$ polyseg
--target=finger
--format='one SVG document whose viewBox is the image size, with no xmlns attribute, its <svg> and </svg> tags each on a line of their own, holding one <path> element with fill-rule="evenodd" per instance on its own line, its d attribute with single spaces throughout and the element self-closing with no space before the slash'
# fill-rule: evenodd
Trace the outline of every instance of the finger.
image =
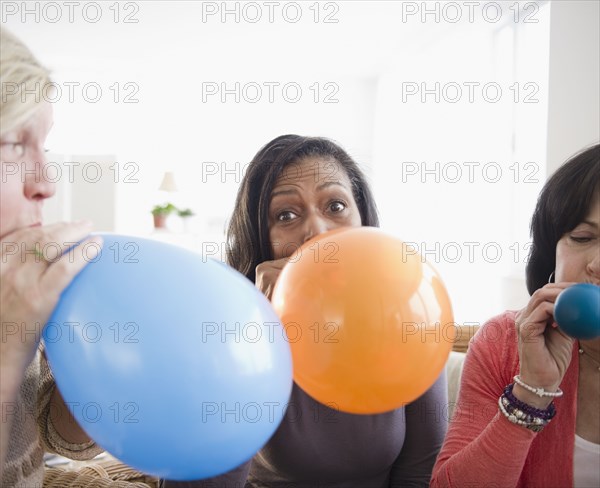
<svg viewBox="0 0 600 488">
<path fill-rule="evenodd" d="M 66 229 L 71 228 L 91 227 L 91 222 L 86 220 L 74 222 L 60 222 L 40 227 L 33 227 L 21 228 L 7 235 L 2 241 L 9 240 L 21 242 L 30 242 L 39 241 L 41 236 L 45 234 L 46 235 L 54 236 L 59 235 Z"/>
<path fill-rule="evenodd" d="M 552 328 L 546 329 L 545 333 L 550 334 L 558 334 L 571 343 L 575 341 L 572 337 L 568 336 L 563 330 L 558 327 L 558 324 L 554 323 L 552 324 Z"/>
<path fill-rule="evenodd" d="M 520 320 L 518 325 L 519 335 L 521 339 L 530 339 L 542 335 L 553 317 L 553 311 L 554 307 L 552 303 L 548 302 L 541 302 L 531 313 L 524 316 L 522 320 Z"/>
<path fill-rule="evenodd" d="M 42 276 L 41 282 L 41 286 L 47 290 L 52 288 L 60 293 L 87 264 L 95 260 L 98 255 L 101 251 L 103 241 L 100 236 L 92 236 L 82 242 L 65 253 L 55 262 L 50 265 Z"/>
<path fill-rule="evenodd" d="M 530 311 L 532 311 L 536 308 L 542 303 L 547 302 L 554 303 L 559 294 L 569 286 L 563 286 L 555 284 L 551 284 L 552 286 L 547 285 L 535 291 L 532 296 L 526 308 Z"/>
<path fill-rule="evenodd" d="M 552 289 L 557 288 L 562 290 L 577 284 L 577 282 L 558 282 L 545 285 L 544 289 L 545 288 Z"/>
<path fill-rule="evenodd" d="M 19 263 L 23 264 L 28 263 L 37 265 L 51 263 L 58 260 L 67 250 L 88 235 L 92 227 L 91 221 L 82 221 L 75 223 L 58 223 L 43 227 L 21 229 L 4 238 L 2 242 L 2 256 L 3 262 L 12 264 Z"/>
<path fill-rule="evenodd" d="M 272 299 L 272 295 L 274 290 L 274 288 L 270 283 L 266 288 L 264 292 L 265 297 L 270 301 Z"/>
<path fill-rule="evenodd" d="M 286 258 L 281 258 L 281 259 L 270 261 L 266 261 L 257 265 L 256 270 L 257 275 L 260 273 L 264 274 L 269 272 L 269 270 L 276 270 L 280 271 L 285 265 L 289 260 Z"/>
<path fill-rule="evenodd" d="M 40 277 L 46 270 L 50 261 L 46 259 L 41 246 L 31 244 L 31 229 L 29 233 L 17 235 L 17 239 L 29 235 L 28 242 L 4 239 L 2 243 L 1 272 L 3 277 L 12 275 L 14 280 L 13 285 L 19 289 L 25 289 L 38 281 Z"/>
<path fill-rule="evenodd" d="M 290 257 L 286 257 L 275 260 L 270 262 L 273 267 L 277 269 L 282 269 L 291 259 L 291 255 Z"/>
<path fill-rule="evenodd" d="M 43 249 L 46 259 L 51 262 L 59 260 L 64 253 L 88 236 L 93 227 L 91 221 L 82 221 L 75 223 L 62 223 L 42 228 L 43 232 L 39 242 Z M 44 251 L 48 248 L 48 252 Z"/>
</svg>

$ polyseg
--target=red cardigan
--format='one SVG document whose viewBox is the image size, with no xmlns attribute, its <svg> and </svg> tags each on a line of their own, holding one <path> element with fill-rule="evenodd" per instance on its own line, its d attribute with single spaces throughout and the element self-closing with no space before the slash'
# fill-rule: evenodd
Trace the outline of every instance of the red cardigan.
<svg viewBox="0 0 600 488">
<path fill-rule="evenodd" d="M 555 400 L 557 415 L 544 430 L 537 434 L 523 427 L 511 423 L 498 411 L 498 399 L 506 385 L 513 382 L 513 375 L 518 374 L 519 363 L 515 322 L 516 312 L 506 312 L 486 323 L 473 338 L 465 360 L 460 389 L 454 417 L 434 468 L 430 487 L 483 488 L 508 488 L 512 487 L 543 488 L 569 488 L 573 486 L 573 463 L 579 359 L 575 342 L 572 359 L 561 385 L 564 395 Z"/>
</svg>

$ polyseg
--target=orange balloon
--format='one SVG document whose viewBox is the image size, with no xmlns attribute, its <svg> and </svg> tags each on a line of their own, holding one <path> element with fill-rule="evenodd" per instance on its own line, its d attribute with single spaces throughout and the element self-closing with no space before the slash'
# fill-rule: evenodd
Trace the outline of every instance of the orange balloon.
<svg viewBox="0 0 600 488">
<path fill-rule="evenodd" d="M 435 382 L 445 364 L 454 341 L 455 330 L 450 300 L 443 283 L 435 270 L 402 241 L 372 227 L 339 229 L 320 235 L 304 244 L 291 258 L 282 271 L 275 288 L 272 301 L 286 330 L 292 351 L 295 381 L 305 391 L 319 402 L 350 413 L 373 414 L 394 410 L 418 398 Z"/>
</svg>

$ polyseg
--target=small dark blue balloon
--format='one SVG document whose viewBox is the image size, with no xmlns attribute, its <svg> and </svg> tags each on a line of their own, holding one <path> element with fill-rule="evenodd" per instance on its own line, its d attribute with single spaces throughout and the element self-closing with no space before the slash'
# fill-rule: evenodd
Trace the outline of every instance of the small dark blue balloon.
<svg viewBox="0 0 600 488">
<path fill-rule="evenodd" d="M 572 286 L 561 292 L 556 301 L 554 309 L 554 316 L 557 323 L 562 330 L 571 337 L 584 340 L 594 339 L 600 336 L 600 287 L 592 284 L 581 283 Z"/>
</svg>

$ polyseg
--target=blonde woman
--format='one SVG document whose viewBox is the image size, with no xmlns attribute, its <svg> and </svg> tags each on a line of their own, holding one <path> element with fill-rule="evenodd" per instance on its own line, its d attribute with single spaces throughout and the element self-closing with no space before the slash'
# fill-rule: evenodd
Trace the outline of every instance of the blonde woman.
<svg viewBox="0 0 600 488">
<path fill-rule="evenodd" d="M 93 255 L 85 256 L 75 251 L 55 259 L 54 252 L 57 244 L 65 251 L 68 243 L 84 239 L 91 229 L 89 222 L 65 223 L 42 226 L 42 207 L 45 199 L 52 197 L 55 191 L 54 184 L 46 179 L 44 145 L 53 120 L 52 107 L 42 96 L 50 81 L 48 71 L 40 65 L 26 46 L 4 29 L 0 27 L 0 82 L 1 86 L 0 135 L 0 158 L 2 169 L 0 193 L 0 319 L 2 330 L 0 365 L 0 400 L 2 407 L 0 430 L 0 486 L 5 487 L 41 487 L 43 482 L 43 458 L 44 448 L 75 459 L 89 459 L 101 451 L 75 422 L 57 389 L 39 345 L 41 329 L 52 311 L 62 291 Z M 44 255 L 45 246 L 51 242 L 53 250 L 52 260 Z M 86 249 L 99 249 L 100 239 L 93 238 L 86 241 L 98 243 Z"/>
</svg>

